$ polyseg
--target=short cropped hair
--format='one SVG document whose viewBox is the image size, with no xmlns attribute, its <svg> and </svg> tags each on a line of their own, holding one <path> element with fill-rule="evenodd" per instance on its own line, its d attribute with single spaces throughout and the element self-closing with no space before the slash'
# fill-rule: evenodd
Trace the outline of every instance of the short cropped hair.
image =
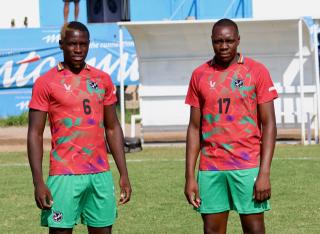
<svg viewBox="0 0 320 234">
<path fill-rule="evenodd" d="M 77 21 L 71 21 L 71 22 L 64 24 L 61 29 L 60 35 L 60 39 L 63 40 L 65 38 L 67 30 L 78 30 L 84 32 L 86 32 L 88 36 L 88 39 L 90 39 L 90 34 L 88 28 L 83 24 Z"/>
<path fill-rule="evenodd" d="M 221 19 L 214 24 L 212 28 L 212 35 L 214 31 L 217 27 L 222 26 L 230 26 L 235 28 L 237 35 L 239 35 L 239 32 L 238 27 L 236 23 L 230 19 L 226 18 L 222 18 L 224 19 Z"/>
</svg>

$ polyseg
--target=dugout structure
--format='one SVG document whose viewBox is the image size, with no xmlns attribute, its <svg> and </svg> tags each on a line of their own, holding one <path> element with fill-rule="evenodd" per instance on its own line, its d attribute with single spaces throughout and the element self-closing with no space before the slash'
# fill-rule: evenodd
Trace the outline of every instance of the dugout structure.
<svg viewBox="0 0 320 234">
<path fill-rule="evenodd" d="M 184 101 L 192 71 L 202 63 L 212 58 L 213 52 L 210 38 L 212 26 L 215 21 L 211 20 L 198 21 L 194 20 L 186 20 L 182 21 L 134 22 L 123 22 L 118 24 L 122 27 L 126 27 L 134 39 L 138 59 L 140 79 L 139 96 L 143 131 L 156 130 L 185 130 L 189 119 L 189 106 L 185 105 Z M 319 66 L 316 36 L 317 27 L 311 19 L 299 18 L 301 19 L 283 19 L 279 20 L 269 19 L 234 19 L 238 23 L 241 39 L 238 51 L 265 64 L 270 72 L 280 97 L 275 102 L 276 115 L 278 128 L 285 129 L 298 129 L 300 133 L 300 139 L 304 145 L 312 134 L 318 143 L 319 127 Z"/>
</svg>

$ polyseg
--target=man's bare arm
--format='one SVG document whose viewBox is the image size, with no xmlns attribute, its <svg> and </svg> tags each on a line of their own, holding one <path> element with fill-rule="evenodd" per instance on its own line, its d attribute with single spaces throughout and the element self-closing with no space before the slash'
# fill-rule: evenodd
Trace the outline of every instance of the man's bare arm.
<svg viewBox="0 0 320 234">
<path fill-rule="evenodd" d="M 186 164 L 185 175 L 186 179 L 185 188 L 185 195 L 189 203 L 193 205 L 194 207 L 199 208 L 200 206 L 200 200 L 198 188 L 198 185 L 195 178 L 195 168 L 199 153 L 200 149 L 200 136 L 201 132 L 200 128 L 201 114 L 199 108 L 191 107 L 190 110 L 190 118 L 187 132 L 186 153 Z"/>
<path fill-rule="evenodd" d="M 29 114 L 29 120 L 27 141 L 28 153 L 29 164 L 30 164 L 35 192 L 35 198 L 37 205 L 40 209 L 48 209 L 51 207 L 53 200 L 51 194 L 49 190 L 45 184 L 43 178 L 42 168 L 43 154 L 43 134 L 45 126 L 46 118 L 47 114 L 46 112 L 30 109 Z"/>
<path fill-rule="evenodd" d="M 274 105 L 273 101 L 271 101 L 266 103 L 260 104 L 258 106 L 259 115 L 261 120 L 262 128 L 262 140 L 260 160 L 260 167 L 258 176 L 255 183 L 254 196 L 256 201 L 261 202 L 270 198 L 271 196 L 271 190 L 270 175 L 271 163 L 273 156 L 276 138 L 277 133 L 276 126 L 275 116 Z"/>
<path fill-rule="evenodd" d="M 107 106 L 104 106 L 104 122 L 107 140 L 109 147 L 114 159 L 118 169 L 120 176 L 120 181 L 119 181 L 121 193 L 120 198 L 119 204 L 123 204 L 127 203 L 130 199 L 132 190 L 129 179 L 128 174 L 125 158 L 124 149 L 124 139 L 122 130 L 117 117 L 115 105 L 111 105 Z"/>
</svg>

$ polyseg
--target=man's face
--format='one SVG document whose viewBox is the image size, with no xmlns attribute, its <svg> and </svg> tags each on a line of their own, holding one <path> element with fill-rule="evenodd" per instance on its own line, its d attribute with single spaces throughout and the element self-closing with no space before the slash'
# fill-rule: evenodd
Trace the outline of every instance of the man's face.
<svg viewBox="0 0 320 234">
<path fill-rule="evenodd" d="M 214 29 L 214 30 L 211 37 L 212 39 L 212 43 L 215 54 L 215 56 L 216 62 L 224 64 L 228 64 L 236 57 L 237 53 L 237 48 L 240 42 L 240 38 L 235 28 L 231 26 L 219 26 Z"/>
<path fill-rule="evenodd" d="M 73 71 L 78 71 L 82 69 L 85 64 L 85 60 L 88 52 L 89 47 L 89 43 L 88 34 L 85 32 L 77 30 L 72 29 L 66 31 L 66 34 L 64 39 L 60 41 L 60 47 L 63 51 L 64 57 L 64 66 L 70 70 Z"/>
</svg>

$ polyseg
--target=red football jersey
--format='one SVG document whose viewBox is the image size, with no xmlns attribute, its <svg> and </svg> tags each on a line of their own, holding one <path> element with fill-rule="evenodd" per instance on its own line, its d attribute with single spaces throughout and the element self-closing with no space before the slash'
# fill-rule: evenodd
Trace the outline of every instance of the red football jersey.
<svg viewBox="0 0 320 234">
<path fill-rule="evenodd" d="M 233 170 L 254 168 L 259 166 L 261 133 L 260 124 L 257 110 L 258 104 L 266 103 L 278 97 L 277 93 L 267 69 L 260 63 L 249 58 L 244 58 L 240 53 L 238 63 L 233 64 L 226 69 L 221 68 L 212 60 L 200 66 L 193 72 L 185 102 L 193 107 L 200 108 L 202 117 L 201 124 L 201 144 L 200 161 L 199 170 Z"/>
<path fill-rule="evenodd" d="M 110 105 L 116 102 L 115 89 L 109 75 L 90 66 L 86 65 L 84 69 L 78 74 L 73 74 L 70 70 L 66 70 L 60 62 L 57 67 L 53 68 L 41 77 L 37 79 L 33 87 L 32 96 L 29 106 L 30 108 L 48 112 L 52 137 L 52 148 L 50 154 L 50 175 L 83 174 L 97 173 L 109 170 L 109 164 L 107 154 L 105 140 L 104 116 L 104 105 Z"/>
</svg>

